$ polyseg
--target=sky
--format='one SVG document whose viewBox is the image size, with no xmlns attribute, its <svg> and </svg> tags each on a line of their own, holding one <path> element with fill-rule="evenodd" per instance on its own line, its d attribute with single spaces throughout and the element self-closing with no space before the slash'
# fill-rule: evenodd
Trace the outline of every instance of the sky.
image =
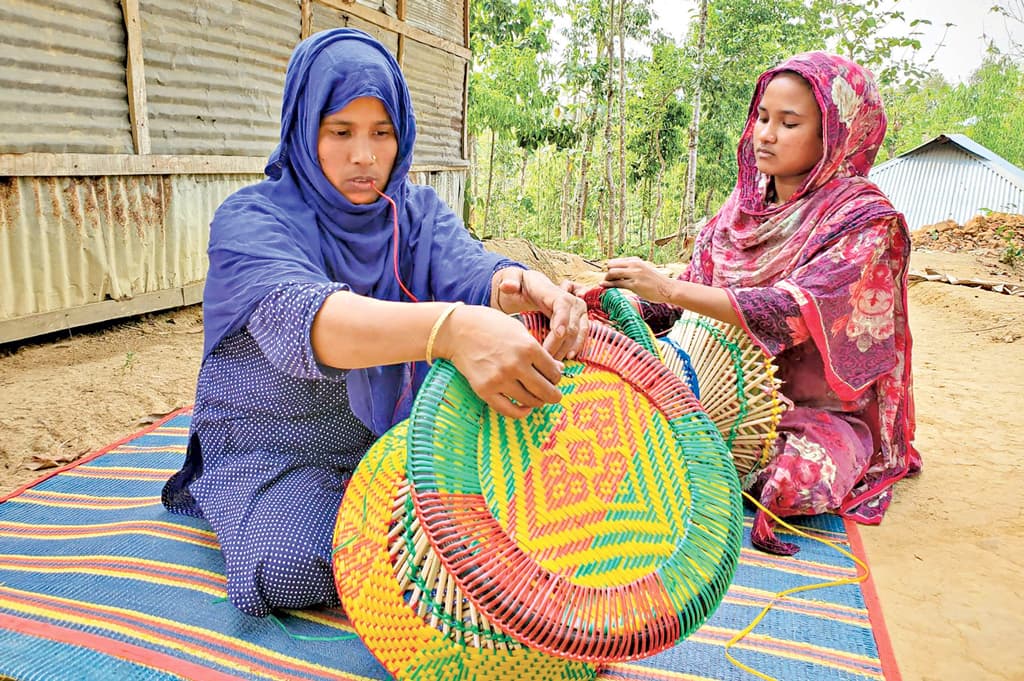
<svg viewBox="0 0 1024 681">
<path fill-rule="evenodd" d="M 915 28 L 921 32 L 922 48 L 918 54 L 925 58 L 935 52 L 933 68 L 942 73 L 950 83 L 965 82 L 981 63 L 985 55 L 986 41 L 982 35 L 990 36 L 1000 48 L 1005 50 L 1009 45 L 1008 28 L 1014 31 L 1013 38 L 1018 42 L 1024 42 L 1024 25 L 1009 23 L 1002 17 L 988 12 L 994 0 L 894 0 L 882 7 L 901 10 L 908 19 L 930 19 L 931 25 L 921 25 Z M 659 18 L 655 26 L 681 40 L 685 34 L 688 21 L 697 4 L 695 0 L 653 0 L 651 6 Z M 940 48 L 946 22 L 956 24 L 948 32 Z"/>
</svg>

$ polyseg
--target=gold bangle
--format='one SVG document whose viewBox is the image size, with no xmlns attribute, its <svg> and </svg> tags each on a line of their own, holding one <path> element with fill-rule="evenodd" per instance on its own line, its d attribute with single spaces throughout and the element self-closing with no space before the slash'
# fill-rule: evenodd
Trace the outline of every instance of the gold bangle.
<svg viewBox="0 0 1024 681">
<path fill-rule="evenodd" d="M 426 346 L 425 360 L 428 365 L 432 365 L 433 359 L 433 346 L 440 330 L 444 323 L 453 312 L 459 307 L 463 305 L 463 301 L 458 301 L 450 304 L 445 308 L 434 323 L 429 335 Z"/>
</svg>

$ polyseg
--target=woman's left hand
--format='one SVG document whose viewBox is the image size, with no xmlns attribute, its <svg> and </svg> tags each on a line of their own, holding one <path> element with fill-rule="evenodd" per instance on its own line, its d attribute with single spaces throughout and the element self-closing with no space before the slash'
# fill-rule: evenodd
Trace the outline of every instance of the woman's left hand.
<svg viewBox="0 0 1024 681">
<path fill-rule="evenodd" d="M 556 286 L 541 272 L 516 268 L 501 271 L 502 276 L 497 289 L 496 307 L 508 314 L 537 310 L 549 318 L 550 331 L 542 346 L 557 360 L 573 359 L 581 349 L 588 333 L 589 325 L 586 303 L 565 287 Z"/>
</svg>

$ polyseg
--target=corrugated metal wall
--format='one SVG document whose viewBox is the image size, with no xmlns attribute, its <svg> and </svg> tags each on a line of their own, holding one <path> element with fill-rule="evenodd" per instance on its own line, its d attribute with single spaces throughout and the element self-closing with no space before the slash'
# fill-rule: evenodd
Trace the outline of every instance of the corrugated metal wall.
<svg viewBox="0 0 1024 681">
<path fill-rule="evenodd" d="M 460 45 L 464 44 L 465 17 L 465 8 L 462 2 L 450 0 L 421 0 L 407 2 L 406 13 L 406 19 L 411 25 Z"/>
<path fill-rule="evenodd" d="M 869 176 L 887 195 L 897 209 L 904 213 L 911 231 L 949 219 L 962 224 L 985 210 L 1019 213 L 1024 209 L 1024 189 L 981 159 L 951 143 L 924 148 L 920 151 L 878 166 Z"/>
<path fill-rule="evenodd" d="M 159 154 L 205 154 L 255 156 L 268 156 L 278 140 L 282 79 L 292 50 L 300 38 L 300 8 L 295 2 L 224 2 L 220 0 L 194 0 L 172 3 L 161 0 L 143 0 L 140 5 L 152 152 Z"/>
<path fill-rule="evenodd" d="M 283 79 L 289 57 L 302 32 L 302 3 L 298 0 L 219 2 L 212 0 L 6 0 L 0 7 L 0 36 L 5 52 L 0 62 L 0 164 L 6 153 L 13 177 L 0 176 L 0 343 L 83 324 L 195 302 L 205 274 L 208 225 L 217 206 L 236 189 L 261 179 L 262 161 L 277 144 Z M 397 0 L 358 0 L 351 13 L 316 2 L 309 3 L 311 32 L 348 24 L 377 36 L 403 63 L 416 109 L 419 134 L 411 180 L 432 185 L 455 210 L 460 210 L 466 177 L 462 138 L 466 67 L 463 0 L 407 0 L 408 24 L 397 20 Z M 142 116 L 150 153 L 136 156 L 132 125 L 132 115 Z M 129 98 L 130 50 L 139 48 L 143 67 L 135 72 L 137 96 Z M 126 30 L 126 15 L 134 15 L 137 1 L 137 33 Z"/>
<path fill-rule="evenodd" d="M 348 27 L 360 29 L 370 34 L 378 40 L 397 58 L 398 54 L 398 35 L 394 33 L 360 18 L 331 7 L 327 7 L 318 3 L 314 3 L 312 11 L 312 34 L 335 27 Z"/>
<path fill-rule="evenodd" d="M 397 0 L 356 0 L 354 4 L 357 4 L 369 9 L 381 12 L 391 17 L 397 17 Z M 438 33 L 435 27 L 431 32 Z M 413 4 L 420 0 L 412 0 Z"/>
<path fill-rule="evenodd" d="M 131 153 L 133 148 L 127 108 L 125 27 L 119 3 L 108 0 L 5 0 L 0 6 L 0 40 L 4 53 L 0 68 L 0 148 L 10 152 L 91 153 Z"/>
<path fill-rule="evenodd" d="M 407 40 L 403 69 L 408 82 L 417 118 L 417 141 L 414 159 L 417 163 L 445 164 L 461 161 L 464 157 L 462 128 L 465 74 L 465 62 L 452 54 L 432 48 L 413 40 Z"/>
<path fill-rule="evenodd" d="M 462 207 L 461 203 L 465 188 L 467 178 L 466 173 L 447 171 L 423 171 L 419 172 L 411 172 L 409 176 L 413 183 L 432 186 L 438 194 L 457 214 L 461 214 Z"/>
<path fill-rule="evenodd" d="M 113 300 L 121 301 L 152 292 L 182 288 L 202 281 L 206 271 L 207 226 L 216 207 L 232 192 L 252 182 L 251 176 L 163 176 L 39 177 L 0 178 L 0 320 L 35 315 Z M 17 337 L 0 326 L 0 343 Z"/>
</svg>

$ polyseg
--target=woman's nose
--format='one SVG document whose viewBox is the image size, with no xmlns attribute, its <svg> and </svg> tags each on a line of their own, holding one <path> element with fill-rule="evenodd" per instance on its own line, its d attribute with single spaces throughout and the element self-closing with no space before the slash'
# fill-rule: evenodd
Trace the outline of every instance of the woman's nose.
<svg viewBox="0 0 1024 681">
<path fill-rule="evenodd" d="M 351 150 L 351 159 L 354 164 L 372 164 L 376 159 L 372 147 L 368 139 L 353 139 Z"/>
<path fill-rule="evenodd" d="M 771 143 L 775 141 L 776 134 L 775 133 L 774 127 L 769 124 L 764 124 L 759 127 L 756 137 L 758 141 L 766 143 Z"/>
</svg>

